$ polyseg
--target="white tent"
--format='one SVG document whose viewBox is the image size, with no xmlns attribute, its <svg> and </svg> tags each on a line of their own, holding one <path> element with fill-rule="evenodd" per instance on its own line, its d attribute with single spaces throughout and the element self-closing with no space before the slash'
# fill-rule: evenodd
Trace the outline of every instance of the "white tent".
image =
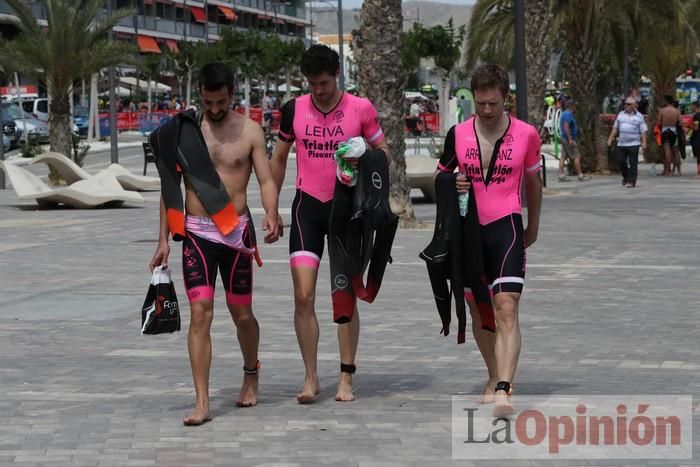
<svg viewBox="0 0 700 467">
<path fill-rule="evenodd" d="M 278 92 L 287 92 L 287 87 L 286 83 L 284 83 L 278 86 Z M 290 91 L 293 92 L 300 91 L 300 88 L 293 85 L 290 87 Z M 274 90 L 274 87 L 271 89 Z"/>
<path fill-rule="evenodd" d="M 171 87 L 161 83 L 153 81 L 151 81 L 151 86 L 152 92 L 158 94 L 172 91 L 171 90 Z M 134 77 L 120 77 L 119 80 L 122 84 L 135 88 L 137 85 L 137 79 Z M 148 81 L 139 79 L 138 81 L 138 85 L 140 89 L 145 90 L 147 89 Z"/>
<path fill-rule="evenodd" d="M 408 99 L 416 99 L 431 100 L 420 92 L 412 91 L 406 91 L 405 94 L 405 98 Z"/>
<path fill-rule="evenodd" d="M 117 96 L 123 97 L 130 96 L 132 93 L 130 89 L 120 86 L 114 89 Z M 109 89 L 107 88 L 102 92 L 98 95 L 103 96 L 109 96 Z"/>
</svg>

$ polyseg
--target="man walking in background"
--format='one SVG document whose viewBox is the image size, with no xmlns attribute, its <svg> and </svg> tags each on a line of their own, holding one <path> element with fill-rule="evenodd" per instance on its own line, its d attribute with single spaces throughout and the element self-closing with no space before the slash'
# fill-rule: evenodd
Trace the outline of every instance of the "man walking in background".
<svg viewBox="0 0 700 467">
<path fill-rule="evenodd" d="M 573 161 L 574 165 L 579 181 L 586 181 L 592 177 L 583 174 L 580 160 L 581 156 L 577 146 L 576 139 L 578 135 L 578 129 L 576 120 L 574 115 L 575 109 L 575 102 L 571 100 L 566 101 L 565 111 L 561 113 L 560 122 L 560 135 L 562 143 L 562 154 L 559 160 L 559 181 L 569 181 L 564 172 L 564 167 L 566 159 Z"/>
<path fill-rule="evenodd" d="M 641 145 L 642 152 L 646 149 L 647 141 L 647 126 L 644 120 L 644 116 L 636 110 L 636 103 L 634 97 L 630 96 L 625 99 L 624 109 L 617 116 L 608 139 L 608 146 L 612 146 L 614 138 L 619 135 L 616 149 L 617 160 L 622 176 L 622 185 L 632 189 L 636 186 L 638 169 L 638 156 Z"/>
</svg>

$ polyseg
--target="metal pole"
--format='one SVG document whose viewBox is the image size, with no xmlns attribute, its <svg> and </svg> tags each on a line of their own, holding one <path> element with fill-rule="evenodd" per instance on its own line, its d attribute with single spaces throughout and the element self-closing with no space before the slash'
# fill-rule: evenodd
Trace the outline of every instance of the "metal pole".
<svg viewBox="0 0 700 467">
<path fill-rule="evenodd" d="M 208 46 L 209 32 L 208 8 L 207 0 L 204 0 L 205 23 L 204 38 L 205 46 Z"/>
<path fill-rule="evenodd" d="M 339 52 L 340 67 L 339 70 L 339 87 L 341 91 L 345 90 L 344 67 L 343 39 L 343 17 L 342 0 L 338 0 L 337 4 L 338 22 L 338 30 Z"/>
<path fill-rule="evenodd" d="M 118 147 L 116 117 L 115 73 L 114 66 L 110 64 L 108 71 L 109 99 L 109 121 L 110 133 L 111 163 L 118 163 Z M 107 0 L 108 17 L 112 15 L 112 4 L 113 0 Z M 113 31 L 111 28 L 108 35 L 109 41 L 113 41 Z"/>
<path fill-rule="evenodd" d="M 309 32 L 310 36 L 309 41 L 309 46 L 313 45 L 313 9 L 312 11 L 313 2 L 309 2 L 309 15 L 310 23 Z"/>
<path fill-rule="evenodd" d="M 515 66 L 516 88 L 516 114 L 518 118 L 524 121 L 528 121 L 527 100 L 526 58 L 525 41 L 525 13 L 524 0 L 514 0 L 515 26 Z"/>
<path fill-rule="evenodd" d="M 0 138 L 4 137 L 4 122 L 3 115 L 2 106 L 0 103 Z M 5 179 L 5 175 L 4 171 L 0 171 L 0 189 L 3 190 L 6 188 Z M 0 145 L 0 161 L 5 161 L 4 152 L 4 139 Z"/>
</svg>

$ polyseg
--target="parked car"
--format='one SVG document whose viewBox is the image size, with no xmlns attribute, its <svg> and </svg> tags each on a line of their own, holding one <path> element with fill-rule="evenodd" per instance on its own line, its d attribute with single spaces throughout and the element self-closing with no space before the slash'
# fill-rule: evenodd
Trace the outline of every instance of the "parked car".
<svg viewBox="0 0 700 467">
<path fill-rule="evenodd" d="M 35 118 L 23 111 L 19 104 L 9 103 L 2 103 L 2 107 L 3 115 L 13 119 L 17 130 L 18 144 L 25 144 L 27 140 L 28 135 L 35 138 L 39 144 L 47 144 L 49 141 L 49 130 L 47 124 Z"/>
<path fill-rule="evenodd" d="M 88 126 L 89 112 L 87 108 L 79 105 L 75 105 L 73 111 L 73 131 L 81 137 L 86 138 L 88 131 Z"/>
<path fill-rule="evenodd" d="M 5 152 L 9 151 L 12 147 L 12 144 L 9 137 L 3 133 L 2 136 L 3 143 L 3 147 Z"/>
<path fill-rule="evenodd" d="M 3 120 L 2 127 L 3 141 L 5 137 L 8 139 L 11 148 L 18 145 L 18 138 L 15 124 L 13 119 L 3 113 Z"/>
<path fill-rule="evenodd" d="M 48 123 L 49 118 L 48 107 L 48 98 L 34 98 L 36 99 L 26 100 L 22 102 L 22 107 L 25 112 L 29 114 L 33 117 L 43 122 Z"/>
</svg>

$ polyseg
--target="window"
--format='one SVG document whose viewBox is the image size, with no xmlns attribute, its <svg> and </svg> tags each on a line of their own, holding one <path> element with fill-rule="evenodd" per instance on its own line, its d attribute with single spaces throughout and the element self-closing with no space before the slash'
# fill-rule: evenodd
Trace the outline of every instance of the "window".
<svg viewBox="0 0 700 467">
<path fill-rule="evenodd" d="M 37 103 L 37 111 L 43 113 L 48 113 L 48 101 L 46 100 L 38 100 Z"/>
</svg>

